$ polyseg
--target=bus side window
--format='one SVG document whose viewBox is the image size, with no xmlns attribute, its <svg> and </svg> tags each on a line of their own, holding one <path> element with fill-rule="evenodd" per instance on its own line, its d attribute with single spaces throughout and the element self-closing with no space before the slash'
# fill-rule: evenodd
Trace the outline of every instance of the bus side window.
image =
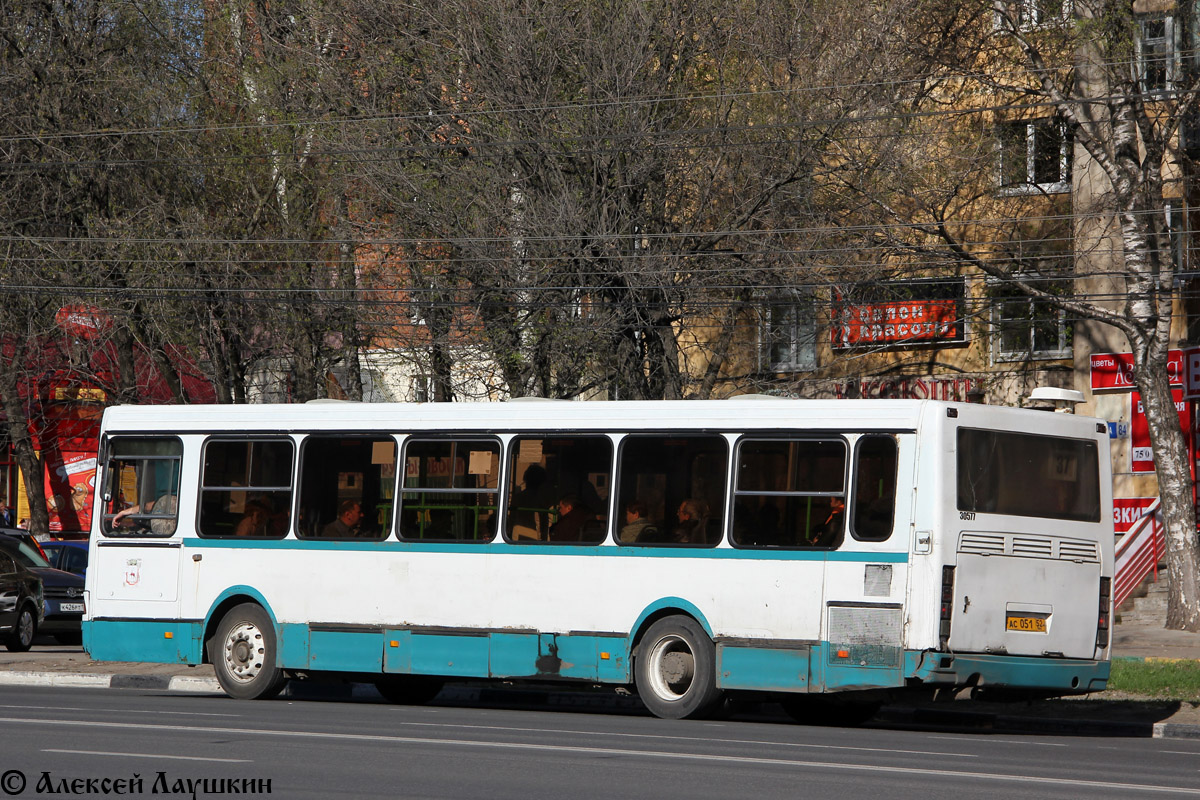
<svg viewBox="0 0 1200 800">
<path fill-rule="evenodd" d="M 624 545 L 678 546 L 715 546 L 720 540 L 723 532 L 728 443 L 719 435 L 684 435 L 670 437 L 630 435 L 623 440 L 618 464 L 617 543 Z"/>
<path fill-rule="evenodd" d="M 198 533 L 204 537 L 282 538 L 287 533 L 287 516 L 290 512 L 292 491 L 293 442 L 288 438 L 227 439 L 209 439 L 205 444 L 203 456 Z"/>
<path fill-rule="evenodd" d="M 871 435 L 862 437 L 857 444 L 855 454 L 855 477 L 853 503 L 852 532 L 855 539 L 866 541 L 884 541 L 891 536 L 894 519 L 897 472 L 897 444 L 892 436 Z"/>
<path fill-rule="evenodd" d="M 846 444 L 840 439 L 744 439 L 739 443 L 734 501 L 733 543 L 743 547 L 783 548 L 788 547 L 836 548 L 841 542 L 845 528 L 845 480 Z"/>
<path fill-rule="evenodd" d="M 102 531 L 108 536 L 171 536 L 177 530 L 182 452 L 182 441 L 173 437 L 115 437 L 108 443 L 104 482 Z"/>
<path fill-rule="evenodd" d="M 448 438 L 426 439 L 409 438 L 405 443 L 398 526 L 399 537 L 409 541 L 483 543 L 494 539 L 497 515 L 497 495 L 499 484 L 500 446 L 498 441 L 491 439 Z"/>
<path fill-rule="evenodd" d="M 512 482 L 508 504 L 506 525 L 508 536 L 514 542 L 537 541 L 568 544 L 598 544 L 606 537 L 609 483 L 612 459 L 612 442 L 605 436 L 573 436 L 539 437 L 519 436 L 510 445 L 510 473 L 520 479 Z"/>
<path fill-rule="evenodd" d="M 297 536 L 301 538 L 353 538 L 385 539 L 391 530 L 397 447 L 393 438 L 382 435 L 371 436 L 321 435 L 306 436 L 301 447 Z"/>
</svg>

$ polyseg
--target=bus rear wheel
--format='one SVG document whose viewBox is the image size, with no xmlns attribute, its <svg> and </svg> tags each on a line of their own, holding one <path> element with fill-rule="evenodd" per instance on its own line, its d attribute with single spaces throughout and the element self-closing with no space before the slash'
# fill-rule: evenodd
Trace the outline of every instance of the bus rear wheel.
<svg viewBox="0 0 1200 800">
<path fill-rule="evenodd" d="M 375 678 L 375 687 L 384 698 L 391 703 L 407 705 L 423 705 L 434 699 L 442 689 L 444 682 L 441 678 L 418 675 L 386 675 Z"/>
<path fill-rule="evenodd" d="M 671 616 L 657 621 L 648 629 L 639 646 L 635 666 L 635 678 L 638 694 L 649 711 L 660 718 L 679 719 L 702 717 L 710 713 L 723 697 L 723 691 L 715 685 L 715 647 L 699 624 L 688 616 Z"/>
<path fill-rule="evenodd" d="M 265 699 L 276 696 L 286 684 L 286 677 L 277 665 L 276 638 L 271 620 L 260 606 L 250 603 L 236 606 L 226 613 L 209 645 L 209 654 L 218 682 L 228 696 L 238 699 Z"/>
</svg>

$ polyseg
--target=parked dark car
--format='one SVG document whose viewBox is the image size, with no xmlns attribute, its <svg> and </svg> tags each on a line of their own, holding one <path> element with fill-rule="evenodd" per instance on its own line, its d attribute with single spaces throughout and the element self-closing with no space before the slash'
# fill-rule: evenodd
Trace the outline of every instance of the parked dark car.
<svg viewBox="0 0 1200 800">
<path fill-rule="evenodd" d="M 44 600 L 41 578 L 31 569 L 20 562 L 5 550 L 0 550 L 0 636 L 8 650 L 18 652 L 28 651 L 43 620 Z"/>
<path fill-rule="evenodd" d="M 41 542 L 41 548 L 46 558 L 52 567 L 85 577 L 87 567 L 89 550 L 87 541 L 63 540 Z"/>
<path fill-rule="evenodd" d="M 44 617 L 39 628 L 40 632 L 50 634 L 62 644 L 78 644 L 82 641 L 81 624 L 84 608 L 84 580 L 81 576 L 53 568 L 45 557 L 39 545 L 26 539 L 28 532 L 18 531 L 16 536 L 6 528 L 0 532 L 0 550 L 8 553 L 18 562 L 27 567 L 41 579 L 44 599 Z"/>
</svg>

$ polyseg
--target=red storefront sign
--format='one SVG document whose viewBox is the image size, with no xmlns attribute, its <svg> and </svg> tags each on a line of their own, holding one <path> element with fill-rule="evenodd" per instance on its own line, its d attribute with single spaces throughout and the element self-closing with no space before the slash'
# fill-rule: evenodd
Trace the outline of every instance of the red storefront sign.
<svg viewBox="0 0 1200 800">
<path fill-rule="evenodd" d="M 838 399 L 845 399 L 851 397 L 864 398 L 915 399 L 928 399 L 958 401 L 965 401 L 971 392 L 979 389 L 979 379 L 966 377 L 962 378 L 924 378 L 906 377 L 881 379 L 865 378 L 859 381 L 857 394 L 851 394 L 852 386 L 838 385 L 833 394 Z"/>
<path fill-rule="evenodd" d="M 1138 498 L 1113 498 L 1113 511 L 1114 533 L 1127 533 L 1141 517 L 1144 511 L 1155 502 L 1155 498 Z"/>
<path fill-rule="evenodd" d="M 1134 387 L 1133 374 L 1133 357 L 1131 353 L 1119 353 L 1117 354 L 1092 354 L 1090 375 L 1092 391 L 1132 389 Z M 1170 350 L 1168 354 L 1168 375 L 1171 386 L 1184 386 L 1184 353 L 1180 350 Z"/>
<path fill-rule="evenodd" d="M 55 315 L 56 324 L 63 330 L 71 335 L 86 339 L 96 338 L 111 326 L 111 320 L 106 313 L 95 307 L 75 304 L 61 307 Z"/>
<path fill-rule="evenodd" d="M 1135 473 L 1154 473 L 1153 454 L 1151 446 L 1148 423 L 1139 393 L 1133 391 L 1130 395 L 1130 415 L 1131 471 Z M 1172 389 L 1172 395 L 1180 419 L 1180 423 L 1186 439 L 1190 441 L 1192 426 L 1191 422 L 1190 405 L 1183 397 L 1183 389 Z"/>
<path fill-rule="evenodd" d="M 834 305 L 831 336 L 834 348 L 846 348 L 867 345 L 959 341 L 963 339 L 963 329 L 956 300 L 911 300 L 877 303 Z"/>
</svg>

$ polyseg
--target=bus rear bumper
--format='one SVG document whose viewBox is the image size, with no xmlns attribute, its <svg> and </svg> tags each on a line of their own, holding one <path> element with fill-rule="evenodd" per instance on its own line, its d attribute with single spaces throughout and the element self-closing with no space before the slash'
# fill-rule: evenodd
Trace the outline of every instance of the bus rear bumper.
<svg viewBox="0 0 1200 800">
<path fill-rule="evenodd" d="M 932 687 L 956 687 L 979 686 L 1050 690 L 1072 693 L 1081 693 L 1105 690 L 1110 672 L 1109 661 L 1098 660 L 963 653 L 950 653 L 926 651 L 921 654 L 920 661 L 909 676 Z"/>
</svg>

